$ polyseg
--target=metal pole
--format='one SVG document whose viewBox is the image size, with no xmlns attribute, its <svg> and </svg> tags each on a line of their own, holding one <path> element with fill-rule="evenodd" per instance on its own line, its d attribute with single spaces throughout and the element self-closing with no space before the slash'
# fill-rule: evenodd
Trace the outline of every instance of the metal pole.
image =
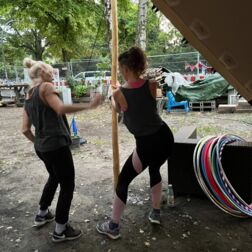
<svg viewBox="0 0 252 252">
<path fill-rule="evenodd" d="M 8 75 L 6 65 L 4 50 L 3 37 L 4 37 L 3 28 L 2 29 L 2 37 L 1 35 L 2 39 L 2 55 L 4 67 L 5 73 L 5 77 L 7 81 L 8 79 Z M 14 22 L 14 20 L 10 20 L 3 25 L 6 26 L 10 24 L 12 22 Z"/>
<path fill-rule="evenodd" d="M 199 65 L 200 59 L 200 55 L 201 54 L 197 53 L 197 80 L 199 77 Z"/>
<path fill-rule="evenodd" d="M 74 76 L 73 71 L 73 65 L 71 61 L 70 60 L 70 65 L 71 73 L 71 77 L 73 77 Z"/>
<path fill-rule="evenodd" d="M 14 69 L 16 77 L 16 83 L 20 82 L 19 81 L 18 73 L 17 70 L 16 65 L 14 65 Z"/>
<path fill-rule="evenodd" d="M 7 81 L 8 77 L 7 70 L 6 69 L 5 56 L 4 52 L 3 37 L 3 30 L 2 28 L 1 34 L 2 34 L 1 38 L 1 42 L 2 56 L 4 68 L 5 74 L 5 78 Z"/>
<path fill-rule="evenodd" d="M 3 43 L 2 45 L 2 49 L 3 57 L 3 61 L 5 73 L 5 77 L 7 81 L 8 80 L 8 76 L 6 66 L 5 56 L 4 52 Z"/>
</svg>

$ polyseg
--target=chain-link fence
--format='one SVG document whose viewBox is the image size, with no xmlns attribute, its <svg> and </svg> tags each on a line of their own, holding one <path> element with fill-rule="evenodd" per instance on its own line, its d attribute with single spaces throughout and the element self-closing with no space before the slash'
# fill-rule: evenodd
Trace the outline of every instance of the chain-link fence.
<svg viewBox="0 0 252 252">
<path fill-rule="evenodd" d="M 209 65 L 205 59 L 197 52 L 190 52 L 186 53 L 182 53 L 163 55 L 148 56 L 149 67 L 155 68 L 156 67 L 163 67 L 173 72 L 178 72 L 182 74 L 193 74 L 198 75 L 202 73 Z M 91 58 L 93 59 L 85 59 L 77 61 L 73 61 L 66 63 L 59 63 L 53 64 L 53 67 L 59 69 L 60 79 L 65 79 L 69 76 L 75 76 L 81 72 L 103 70 L 110 70 L 111 64 L 110 60 L 106 58 L 106 62 L 104 64 L 104 58 L 95 58 L 97 59 Z M 24 80 L 24 70 L 22 66 L 4 65 L 0 62 L 0 80 L 4 81 L 13 82 L 18 82 L 22 83 Z"/>
<path fill-rule="evenodd" d="M 149 56 L 148 58 L 149 66 L 152 67 L 164 67 L 171 71 L 172 72 L 178 72 L 182 74 L 188 74 L 186 73 L 195 74 L 199 74 L 201 70 L 202 72 L 202 67 L 200 66 L 208 66 L 208 64 L 206 60 L 197 52 L 190 52 L 186 53 L 179 53 L 175 54 L 161 55 Z"/>
<path fill-rule="evenodd" d="M 81 72 L 91 71 L 95 71 L 99 69 L 98 65 L 101 63 L 101 59 L 85 59 L 77 61 L 73 61 L 63 64 L 65 63 L 61 63 L 53 64 L 53 67 L 59 69 L 60 75 L 61 78 L 65 78 L 69 75 L 74 77 L 75 76 Z M 108 64 L 108 68 L 110 67 Z"/>
<path fill-rule="evenodd" d="M 5 65 L 2 63 L 0 63 L 0 82 L 5 82 L 9 83 L 16 82 L 22 82 L 23 79 L 24 81 L 24 69 L 22 66 L 10 65 Z"/>
</svg>

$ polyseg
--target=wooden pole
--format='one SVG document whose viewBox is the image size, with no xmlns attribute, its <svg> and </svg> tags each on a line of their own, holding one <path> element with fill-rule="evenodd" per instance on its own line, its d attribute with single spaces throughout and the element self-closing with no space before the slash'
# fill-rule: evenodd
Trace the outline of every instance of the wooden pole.
<svg viewBox="0 0 252 252">
<path fill-rule="evenodd" d="M 118 49 L 118 30 L 117 9 L 117 0 L 111 0 L 111 4 L 112 26 L 112 70 L 112 81 L 111 86 L 112 84 L 112 90 L 116 88 L 117 79 Z M 114 108 L 112 110 L 112 137 L 113 159 L 113 172 L 114 190 L 116 187 L 118 179 L 120 162 L 119 161 L 119 155 L 118 134 L 118 123 L 117 114 Z"/>
</svg>

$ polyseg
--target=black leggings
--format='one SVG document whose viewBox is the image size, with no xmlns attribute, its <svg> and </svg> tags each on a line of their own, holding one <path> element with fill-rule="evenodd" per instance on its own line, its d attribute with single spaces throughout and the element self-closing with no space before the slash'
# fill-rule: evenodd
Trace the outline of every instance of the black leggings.
<svg viewBox="0 0 252 252">
<path fill-rule="evenodd" d="M 68 145 L 54 151 L 42 152 L 36 151 L 38 156 L 44 163 L 49 174 L 48 180 L 44 187 L 40 201 L 40 210 L 46 210 L 50 206 L 55 194 L 58 184 L 60 184 L 60 191 L 56 209 L 56 217 L 55 219 L 57 223 L 64 224 L 68 221 L 69 213 L 75 185 L 75 174 L 73 161 L 71 152 Z"/>
<path fill-rule="evenodd" d="M 149 167 L 150 182 L 150 186 L 152 187 L 161 182 L 160 168 L 162 165 L 171 155 L 174 142 L 174 138 L 172 133 L 169 127 L 163 122 L 162 126 L 158 132 L 152 135 L 139 137 L 136 137 L 136 150 L 142 164 L 142 171 L 148 167 Z M 118 178 L 118 181 L 116 191 L 117 196 L 126 204 L 127 199 L 128 187 L 132 181 L 138 174 L 134 168 L 132 161 L 132 153 L 125 163 Z"/>
</svg>

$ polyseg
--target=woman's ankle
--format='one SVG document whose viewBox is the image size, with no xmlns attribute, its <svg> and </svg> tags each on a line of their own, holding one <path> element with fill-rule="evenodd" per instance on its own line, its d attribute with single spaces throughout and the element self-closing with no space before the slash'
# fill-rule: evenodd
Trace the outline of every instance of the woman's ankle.
<svg viewBox="0 0 252 252">
<path fill-rule="evenodd" d="M 109 227 L 110 229 L 114 229 L 119 227 L 119 223 L 112 222 L 114 221 L 112 219 L 109 223 Z"/>
</svg>

